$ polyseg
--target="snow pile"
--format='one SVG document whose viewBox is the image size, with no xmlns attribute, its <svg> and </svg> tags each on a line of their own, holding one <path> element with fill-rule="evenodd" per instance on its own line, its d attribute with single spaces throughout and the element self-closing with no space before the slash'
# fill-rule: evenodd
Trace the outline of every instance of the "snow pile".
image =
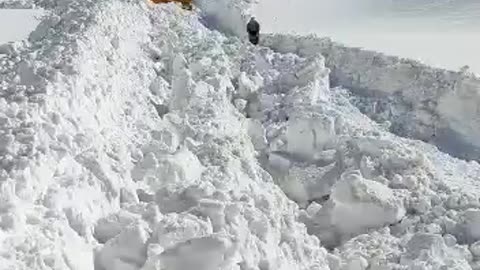
<svg viewBox="0 0 480 270">
<path fill-rule="evenodd" d="M 52 12 L 23 45 L 9 45 L 0 67 L 0 242 L 0 264 L 6 269 L 184 270 L 243 269 L 363 270 L 370 269 L 478 269 L 480 257 L 478 223 L 480 165 L 455 159 L 422 142 L 401 138 L 389 132 L 387 124 L 378 125 L 354 106 L 358 100 L 347 90 L 330 87 L 329 60 L 315 51 L 310 54 L 278 53 L 211 30 L 205 26 L 205 9 L 190 13 L 173 4 L 151 6 L 138 1 L 59 1 L 42 4 Z M 218 1 L 208 12 L 222 12 L 214 6 L 222 4 L 240 18 L 249 2 Z M 226 21 L 218 16 L 220 22 L 240 28 L 237 21 Z"/>
<path fill-rule="evenodd" d="M 242 49 L 252 50 L 238 41 L 209 30 L 200 23 L 198 17 L 171 4 L 149 8 L 144 4 L 114 1 L 108 2 L 81 1 L 57 6 L 31 36 L 28 46 L 11 49 L 2 64 L 1 158 L 2 166 L 1 258 L 4 269 L 186 269 L 193 266 L 198 269 L 327 269 L 326 252 L 315 237 L 307 235 L 305 227 L 295 219 L 299 208 L 285 196 L 268 175 L 255 161 L 254 151 L 242 118 L 230 100 L 235 88 L 232 83 L 241 73 L 243 56 L 237 54 Z"/>
<path fill-rule="evenodd" d="M 253 8 L 258 2 L 258 0 L 244 0 L 240 1 L 230 0 L 196 0 L 195 3 L 201 11 L 203 21 L 210 27 L 218 30 L 226 34 L 244 38 L 247 36 L 246 31 L 246 25 L 251 16 Z"/>
<path fill-rule="evenodd" d="M 480 128 L 480 116 L 477 109 L 480 99 L 480 79 L 462 71 L 456 72 L 433 68 L 412 60 L 389 56 L 376 52 L 346 47 L 325 38 L 279 35 L 272 35 L 263 37 L 263 44 L 273 48 L 280 52 L 297 53 L 302 56 L 308 56 L 321 53 L 326 57 L 326 64 L 332 71 L 331 81 L 333 85 L 339 85 L 351 89 L 357 96 L 353 101 L 361 108 L 363 112 L 381 122 L 388 121 L 391 125 L 390 130 L 399 135 L 431 142 L 446 152 L 462 158 L 480 160 L 479 132 Z"/>
</svg>

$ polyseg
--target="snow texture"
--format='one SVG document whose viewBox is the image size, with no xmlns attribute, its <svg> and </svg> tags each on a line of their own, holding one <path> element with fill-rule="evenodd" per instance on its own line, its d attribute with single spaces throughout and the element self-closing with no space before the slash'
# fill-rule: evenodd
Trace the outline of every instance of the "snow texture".
<svg viewBox="0 0 480 270">
<path fill-rule="evenodd" d="M 447 153 L 465 159 L 480 160 L 480 113 L 478 109 L 480 102 L 480 79 L 471 74 L 461 71 L 457 72 L 434 68 L 422 64 L 416 61 L 385 55 L 377 52 L 347 47 L 341 44 L 333 42 L 329 39 L 310 36 L 271 35 L 262 38 L 264 45 L 272 47 L 275 51 L 296 53 L 305 57 L 320 53 L 326 57 L 326 65 L 332 70 L 331 81 L 333 86 L 340 85 L 349 89 L 357 96 L 353 98 L 353 102 L 366 114 L 378 121 L 383 122 L 388 121 L 391 131 L 399 135 L 426 141 L 434 144 Z"/>
<path fill-rule="evenodd" d="M 376 123 L 355 106 L 361 98 L 353 85 L 351 91 L 329 84 L 341 71 L 332 68 L 330 55 L 308 46 L 298 37 L 281 37 L 289 46 L 271 45 L 285 53 L 276 52 L 267 47 L 253 46 L 224 27 L 241 31 L 240 18 L 247 17 L 250 1 L 221 1 L 200 3 L 192 13 L 172 3 L 152 6 L 144 2 L 123 0 L 38 1 L 49 13 L 25 42 L 8 44 L 0 61 L 0 263 L 5 270 L 39 269 L 116 270 L 254 270 L 278 269 L 283 270 L 480 269 L 480 201 L 480 164 L 454 158 L 427 143 L 393 134 L 388 125 Z M 469 118 L 456 118 L 459 128 L 472 124 Z M 345 68 L 368 68 L 345 61 Z M 205 16 L 218 18 L 213 26 Z"/>
</svg>

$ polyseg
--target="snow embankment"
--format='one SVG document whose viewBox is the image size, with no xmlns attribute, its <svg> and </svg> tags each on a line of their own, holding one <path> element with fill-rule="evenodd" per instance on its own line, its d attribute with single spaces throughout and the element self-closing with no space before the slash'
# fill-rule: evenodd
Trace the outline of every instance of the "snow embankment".
<svg viewBox="0 0 480 270">
<path fill-rule="evenodd" d="M 391 131 L 399 135 L 431 142 L 442 150 L 454 156 L 466 159 L 480 160 L 480 112 L 478 108 L 480 101 L 480 79 L 462 72 L 456 72 L 433 68 L 414 61 L 386 55 L 377 52 L 348 47 L 334 42 L 327 38 L 318 38 L 314 36 L 266 35 L 262 44 L 282 53 L 294 53 L 303 56 L 309 56 L 320 53 L 326 57 L 326 65 L 331 71 L 331 83 L 335 86 L 339 85 L 350 89 L 356 96 L 353 101 L 362 111 L 376 120 L 383 122 L 388 121 Z"/>
<path fill-rule="evenodd" d="M 37 26 L 39 22 L 39 17 L 44 13 L 40 10 L 14 9 L 0 9 L 0 25 L 4 26 L 7 25 L 10 27 L 4 27 L 0 28 L 0 57 L 2 57 L 5 52 L 4 51 L 7 46 L 5 43 L 14 42 L 18 42 L 27 38 L 30 32 L 34 30 Z"/>
<path fill-rule="evenodd" d="M 238 113 L 231 100 L 236 91 L 231 81 L 237 81 L 244 66 L 255 65 L 254 60 L 244 58 L 254 48 L 203 27 L 197 14 L 185 11 L 173 4 L 151 7 L 135 1 L 59 1 L 23 46 L 10 46 L 1 63 L 0 82 L 0 200 L 0 261 L 3 269 L 153 270 L 220 269 L 328 269 L 325 250 L 297 219 L 299 209 L 274 183 L 271 178 L 256 162 L 255 152 L 244 125 L 245 118 Z"/>
</svg>

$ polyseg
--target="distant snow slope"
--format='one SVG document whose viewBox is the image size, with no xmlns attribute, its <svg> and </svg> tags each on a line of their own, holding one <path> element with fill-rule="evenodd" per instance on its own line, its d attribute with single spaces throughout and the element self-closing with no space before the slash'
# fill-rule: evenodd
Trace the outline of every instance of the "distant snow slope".
<svg viewBox="0 0 480 270">
<path fill-rule="evenodd" d="M 456 71 L 465 65 L 469 65 L 472 71 L 480 75 L 480 54 L 476 53 L 480 45 L 480 2 L 475 0 L 320 0 L 262 0 L 255 11 L 264 31 L 270 33 L 283 33 L 308 34 L 313 33 L 323 37 L 330 37 L 337 41 L 353 46 L 382 52 L 391 55 L 416 59 L 435 67 L 452 69 Z"/>
<path fill-rule="evenodd" d="M 283 270 L 478 269 L 480 237 L 479 164 L 455 159 L 426 143 L 396 136 L 388 131 L 388 125 L 377 124 L 355 107 L 349 90 L 330 87 L 330 73 L 321 54 L 277 53 L 266 47 L 254 47 L 241 38 L 208 29 L 241 29 L 248 17 L 250 2 L 212 1 L 208 10 L 188 12 L 173 4 L 152 6 L 136 1 L 60 1 L 38 3 L 52 12 L 30 36 L 27 44 L 13 43 L 3 48 L 4 57 L 0 61 L 0 262 L 3 269 L 186 270 L 217 270 L 278 269 Z M 202 25 L 207 21 L 198 14 L 216 18 L 215 25 Z M 226 7 L 234 19 L 228 21 L 222 14 Z M 299 43 L 292 37 L 287 39 L 296 47 Z"/>
</svg>

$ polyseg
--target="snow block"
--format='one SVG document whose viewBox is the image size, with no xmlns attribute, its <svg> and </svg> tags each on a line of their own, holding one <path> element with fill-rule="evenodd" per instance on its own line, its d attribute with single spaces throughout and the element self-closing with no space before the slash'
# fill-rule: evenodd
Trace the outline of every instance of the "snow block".
<svg viewBox="0 0 480 270">
<path fill-rule="evenodd" d="M 113 214 L 99 220 L 95 226 L 94 231 L 94 235 L 97 240 L 101 243 L 105 243 L 119 234 L 127 227 L 131 224 L 137 220 L 141 217 L 126 211 L 120 211 L 120 212 Z"/>
<path fill-rule="evenodd" d="M 258 91 L 259 85 L 255 84 L 255 82 L 249 78 L 245 72 L 242 72 L 239 77 L 238 82 L 239 86 L 238 93 L 241 98 L 246 99 L 248 100 L 250 96 Z"/>
<path fill-rule="evenodd" d="M 309 117 L 305 116 L 297 117 L 292 116 L 289 120 L 286 133 L 288 148 L 288 152 L 299 157 L 308 160 L 312 160 L 316 153 L 326 149 L 327 146 L 334 140 L 335 136 L 334 120 L 327 117 L 314 117 L 316 116 Z"/>
<path fill-rule="evenodd" d="M 154 153 L 148 153 L 143 160 L 138 163 L 132 171 L 132 178 L 137 181 L 145 181 L 153 191 L 156 191 L 163 187 L 170 185 L 176 186 L 177 185 L 187 186 L 199 179 L 204 169 L 197 157 L 192 152 L 185 148 L 182 148 L 174 154 L 170 155 L 168 154 L 156 156 Z"/>
<path fill-rule="evenodd" d="M 266 133 L 265 129 L 260 121 L 255 119 L 247 119 L 247 132 L 251 139 L 254 146 L 255 150 L 260 151 L 266 149 L 267 145 Z"/>
<path fill-rule="evenodd" d="M 164 251 L 159 257 L 161 268 L 159 269 L 179 270 L 190 269 L 204 270 L 221 269 L 229 269 L 228 266 L 229 253 L 231 252 L 232 244 L 228 239 L 217 236 L 207 236 L 209 237 L 195 238 L 184 242 Z"/>
<path fill-rule="evenodd" d="M 318 218 L 326 216 L 330 218 L 330 224 L 340 235 L 342 239 L 358 234 L 362 233 L 371 228 L 379 228 L 400 221 L 405 215 L 406 211 L 402 200 L 396 197 L 392 190 L 380 183 L 362 178 L 359 171 L 343 174 L 340 181 L 335 184 L 330 198 L 325 207 L 324 206 L 318 214 Z"/>
<path fill-rule="evenodd" d="M 480 128 L 480 112 L 477 108 L 480 101 L 480 78 L 458 71 L 453 71 L 431 67 L 414 60 L 406 59 L 348 46 L 332 41 L 328 38 L 321 38 L 314 35 L 306 36 L 275 34 L 262 37 L 262 44 L 282 53 L 296 53 L 302 57 L 311 57 L 321 53 L 325 58 L 325 65 L 331 70 L 330 83 L 334 86 L 340 86 L 348 88 L 358 95 L 369 100 L 370 105 L 378 97 L 394 99 L 396 104 L 390 101 L 388 108 L 392 113 L 386 118 L 392 125 L 392 131 L 395 130 L 405 136 L 432 142 L 443 151 L 461 158 L 480 160 L 480 144 L 478 139 Z"/>
<path fill-rule="evenodd" d="M 99 257 L 99 261 L 105 270 L 118 270 L 116 267 L 120 264 L 123 268 L 121 269 L 129 269 L 130 265 L 134 265 L 131 269 L 138 269 L 145 263 L 147 254 L 147 242 L 150 237 L 149 229 L 147 224 L 143 222 L 140 222 L 130 225 L 114 238 L 107 242 L 100 252 Z"/>
<path fill-rule="evenodd" d="M 201 9 L 201 15 L 208 26 L 208 27 L 216 29 L 228 35 L 234 35 L 241 38 L 247 38 L 246 25 L 251 15 L 256 0 L 239 1 L 237 0 L 197 0 L 196 5 Z"/>
<path fill-rule="evenodd" d="M 152 236 L 152 240 L 160 245 L 165 250 L 173 247 L 188 240 L 188 239 L 204 237 L 213 233 L 212 225 L 210 223 L 190 214 L 182 214 L 172 213 L 165 216 L 157 225 Z"/>
</svg>

